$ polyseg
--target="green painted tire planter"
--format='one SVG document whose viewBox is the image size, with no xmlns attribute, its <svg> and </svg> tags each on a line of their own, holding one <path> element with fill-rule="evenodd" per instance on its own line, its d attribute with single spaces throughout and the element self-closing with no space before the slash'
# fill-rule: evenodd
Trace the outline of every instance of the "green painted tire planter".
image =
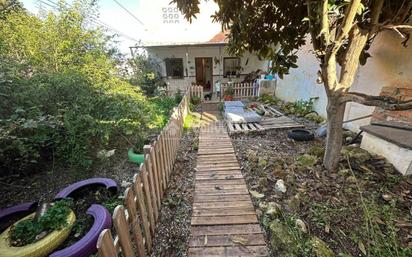
<svg viewBox="0 0 412 257">
<path fill-rule="evenodd" d="M 144 154 L 136 154 L 133 150 L 133 148 L 130 148 L 128 151 L 128 160 L 133 163 L 140 164 L 142 164 L 144 161 Z"/>
</svg>

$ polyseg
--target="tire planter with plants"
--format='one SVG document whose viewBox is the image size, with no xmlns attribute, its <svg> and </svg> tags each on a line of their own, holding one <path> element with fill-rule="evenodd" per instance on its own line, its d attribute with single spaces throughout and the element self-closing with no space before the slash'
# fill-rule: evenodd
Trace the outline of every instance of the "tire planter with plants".
<svg viewBox="0 0 412 257">
<path fill-rule="evenodd" d="M 314 134 L 308 130 L 304 129 L 293 129 L 288 132 L 288 138 L 290 138 L 296 141 L 310 141 L 314 139 Z"/>
<path fill-rule="evenodd" d="M 118 186 L 116 182 L 114 180 L 106 178 L 91 178 L 74 183 L 66 187 L 57 194 L 54 199 L 57 200 L 64 199 L 62 198 L 72 197 L 75 192 L 83 188 L 90 186 L 90 187 L 102 185 L 106 187 L 110 192 L 114 193 L 114 194 L 118 192 Z"/>
<path fill-rule="evenodd" d="M 96 245 L 100 232 L 106 229 L 110 229 L 112 224 L 111 220 L 111 216 L 108 210 L 104 206 L 96 204 L 92 204 L 88 209 L 86 213 L 92 216 L 94 220 L 93 225 L 86 235 L 74 244 L 68 247 L 53 253 L 48 257 L 87 257 L 96 252 Z"/>
<path fill-rule="evenodd" d="M 0 211 L 0 224 L 1 224 L 0 228 L 0 232 L 1 232 L 11 225 L 12 225 L 13 222 L 9 222 L 12 220 L 18 218 L 20 218 L 29 214 L 36 210 L 38 203 L 39 202 L 27 202 L 25 203 L 19 204 L 8 208 L 2 209 Z"/>
<path fill-rule="evenodd" d="M 130 148 L 128 151 L 128 160 L 133 163 L 140 164 L 142 164 L 144 161 L 144 154 L 139 154 L 134 152 L 133 148 Z"/>
<path fill-rule="evenodd" d="M 71 211 L 67 218 L 67 226 L 62 228 L 63 229 L 53 231 L 48 234 L 42 239 L 33 243 L 23 246 L 16 247 L 10 246 L 9 239 L 9 235 L 10 227 L 3 232 L 0 236 L 0 257 L 39 257 L 46 256 L 51 253 L 55 249 L 69 236 L 71 229 L 76 219 L 75 214 Z M 16 224 L 21 221 L 28 219 L 33 219 L 36 213 L 32 213 L 15 223 Z"/>
</svg>

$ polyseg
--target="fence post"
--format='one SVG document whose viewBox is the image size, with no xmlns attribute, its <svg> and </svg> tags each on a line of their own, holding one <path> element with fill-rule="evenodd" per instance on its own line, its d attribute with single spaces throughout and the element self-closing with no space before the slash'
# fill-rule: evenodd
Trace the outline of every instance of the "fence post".
<svg viewBox="0 0 412 257">
<path fill-rule="evenodd" d="M 123 255 L 126 257 L 135 257 L 135 254 L 133 253 L 130 236 L 128 223 L 127 223 L 125 215 L 125 211 L 124 206 L 120 205 L 115 208 L 113 215 L 114 226 L 116 230 L 122 250 Z"/>
<path fill-rule="evenodd" d="M 115 247 L 114 248 L 113 238 L 111 234 L 110 229 L 104 229 L 100 234 L 98 239 L 97 241 L 97 245 L 98 253 L 100 257 L 118 257 Z"/>
<path fill-rule="evenodd" d="M 141 223 L 139 218 L 137 214 L 137 209 L 135 195 L 133 191 L 130 187 L 126 189 L 125 194 L 125 204 L 126 204 L 129 217 L 129 222 L 130 222 L 134 237 L 137 250 L 137 253 L 139 257 L 145 257 L 144 244 L 143 239 L 143 235 L 141 227 Z"/>
<path fill-rule="evenodd" d="M 141 216 L 143 223 L 144 235 L 147 248 L 148 252 L 150 252 L 152 247 L 152 241 L 151 236 L 150 225 L 147 219 L 147 214 L 146 207 L 144 203 L 144 195 L 142 189 L 142 181 L 141 176 L 136 174 L 134 177 L 134 188 L 136 195 L 136 199 L 138 204 L 140 216 Z"/>
</svg>

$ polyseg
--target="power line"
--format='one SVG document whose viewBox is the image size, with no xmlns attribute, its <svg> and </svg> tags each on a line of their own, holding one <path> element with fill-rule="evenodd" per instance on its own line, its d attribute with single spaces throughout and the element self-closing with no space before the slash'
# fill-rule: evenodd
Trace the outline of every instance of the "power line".
<svg viewBox="0 0 412 257">
<path fill-rule="evenodd" d="M 135 38 L 124 33 L 114 28 L 100 20 L 94 17 L 91 16 L 89 17 L 91 21 L 95 26 L 102 27 L 108 30 L 110 30 L 123 37 L 132 41 L 134 41 L 138 43 L 142 41 Z M 38 0 L 38 2 L 40 2 L 46 5 L 55 10 L 59 10 L 59 5 L 56 3 L 50 0 L 44 0 L 48 2 L 49 3 L 47 3 L 42 0 Z M 72 6 L 66 3 L 65 2 L 65 6 L 68 7 L 72 7 Z"/>
<path fill-rule="evenodd" d="M 116 3 L 129 14 L 137 21 L 143 26 L 144 26 L 144 23 L 139 19 L 131 12 L 119 2 L 116 0 L 112 0 Z"/>
</svg>

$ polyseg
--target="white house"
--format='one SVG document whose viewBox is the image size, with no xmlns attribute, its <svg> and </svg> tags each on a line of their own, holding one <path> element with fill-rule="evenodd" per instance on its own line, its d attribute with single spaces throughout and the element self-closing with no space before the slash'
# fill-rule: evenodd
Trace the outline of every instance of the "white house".
<svg viewBox="0 0 412 257">
<path fill-rule="evenodd" d="M 245 54 L 240 58 L 229 55 L 226 49 L 225 35 L 222 31 L 208 41 L 200 43 L 180 43 L 158 44 L 147 44 L 144 46 L 148 53 L 148 56 L 153 59 L 160 65 L 162 76 L 168 85 L 168 90 L 173 92 L 179 89 L 184 90 L 189 85 L 194 84 L 203 86 L 205 92 L 213 92 L 215 83 L 220 82 L 224 83 L 229 81 L 236 82 L 242 82 L 248 74 L 259 70 L 264 71 L 268 71 L 268 61 L 263 60 L 259 60 L 257 56 L 253 54 Z"/>
</svg>

